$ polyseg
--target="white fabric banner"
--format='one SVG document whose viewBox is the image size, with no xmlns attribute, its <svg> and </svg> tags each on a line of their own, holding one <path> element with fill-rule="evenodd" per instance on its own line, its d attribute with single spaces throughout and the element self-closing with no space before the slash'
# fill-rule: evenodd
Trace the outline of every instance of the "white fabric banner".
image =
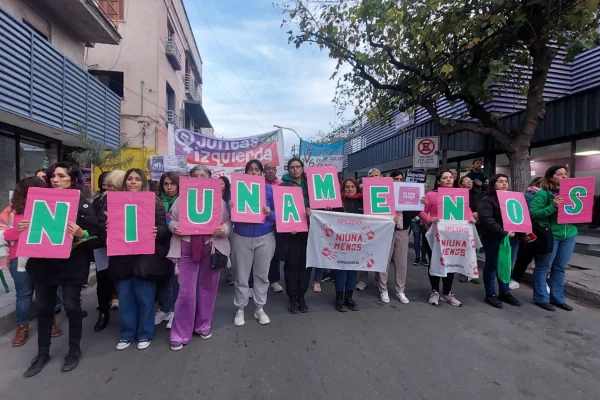
<svg viewBox="0 0 600 400">
<path fill-rule="evenodd" d="M 395 224 L 391 216 L 375 216 L 325 211 L 313 210 L 310 219 L 310 223 L 307 252 L 307 267 L 314 267 L 328 269 L 386 272 Z"/>
<path fill-rule="evenodd" d="M 430 275 L 435 276 L 446 277 L 448 273 L 459 273 L 465 275 L 470 279 L 479 277 L 477 262 L 477 250 L 482 246 L 475 226 L 467 221 L 447 220 L 440 220 L 437 224 L 433 224 L 426 234 L 426 237 L 432 250 L 432 256 L 430 262 Z"/>
</svg>

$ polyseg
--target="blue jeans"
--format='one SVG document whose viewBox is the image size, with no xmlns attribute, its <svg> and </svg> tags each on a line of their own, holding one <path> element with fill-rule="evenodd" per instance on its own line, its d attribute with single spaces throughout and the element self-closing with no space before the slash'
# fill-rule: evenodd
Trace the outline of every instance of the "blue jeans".
<svg viewBox="0 0 600 400">
<path fill-rule="evenodd" d="M 155 312 L 154 303 L 156 292 L 156 282 L 139 278 L 134 278 L 125 280 L 118 281 L 117 286 L 119 298 L 119 311 L 121 340 L 136 340 L 153 339 L 155 325 L 154 320 Z"/>
<path fill-rule="evenodd" d="M 174 310 L 174 306 L 178 295 L 179 289 L 178 277 L 174 274 L 166 280 L 158 283 L 157 287 L 158 295 L 158 299 L 161 311 L 167 313 Z"/>
<path fill-rule="evenodd" d="M 17 271 L 18 259 L 15 258 L 10 260 L 9 267 L 9 271 L 14 282 L 16 294 L 16 321 L 17 325 L 24 324 L 29 324 L 30 316 L 29 312 L 34 290 L 34 285 L 29 275 L 26 271 L 21 272 Z"/>
<path fill-rule="evenodd" d="M 414 247 L 415 251 L 416 259 L 425 261 L 427 257 L 426 257 L 424 249 L 422 249 L 421 242 L 422 237 L 421 226 L 420 222 L 412 220 L 410 223 L 410 228 L 412 232 L 414 241 Z"/>
<path fill-rule="evenodd" d="M 354 291 L 356 287 L 358 276 L 358 271 L 334 270 L 335 282 L 335 288 L 336 292 L 345 292 Z"/>
<path fill-rule="evenodd" d="M 321 283 L 323 279 L 323 274 L 324 276 L 325 269 L 318 268 L 314 268 L 314 277 L 313 282 L 316 282 Z"/>
<path fill-rule="evenodd" d="M 564 292 L 564 283 L 566 266 L 573 252 L 576 242 L 576 237 L 562 240 L 554 239 L 553 249 L 551 253 L 538 256 L 535 257 L 535 267 L 533 273 L 533 301 L 537 303 L 544 303 L 551 302 L 561 304 L 565 303 Z M 550 291 L 550 298 L 546 289 L 546 282 L 549 271 L 550 273 L 549 281 Z"/>
</svg>

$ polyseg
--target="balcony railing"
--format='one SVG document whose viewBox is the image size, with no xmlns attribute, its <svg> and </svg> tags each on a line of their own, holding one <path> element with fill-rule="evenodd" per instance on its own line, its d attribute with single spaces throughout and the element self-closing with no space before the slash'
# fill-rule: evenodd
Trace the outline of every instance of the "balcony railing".
<svg viewBox="0 0 600 400">
<path fill-rule="evenodd" d="M 180 126 L 180 121 L 181 121 L 179 116 L 175 110 L 167 110 L 166 113 L 166 122 L 177 126 Z"/>
<path fill-rule="evenodd" d="M 81 125 L 92 139 L 100 141 L 110 148 L 120 145 L 120 112 L 121 100 L 116 94 L 23 23 L 10 15 L 0 6 L 0 111 L 4 111 L 26 120 L 77 136 Z"/>
<path fill-rule="evenodd" d="M 186 94 L 190 100 L 199 101 L 200 101 L 200 93 L 198 89 L 199 86 L 196 83 L 196 81 L 194 75 L 190 73 L 186 73 L 185 80 L 185 88 Z"/>
<path fill-rule="evenodd" d="M 172 66 L 176 70 L 181 70 L 181 54 L 173 38 L 168 38 L 166 45 L 166 54 Z"/>
</svg>

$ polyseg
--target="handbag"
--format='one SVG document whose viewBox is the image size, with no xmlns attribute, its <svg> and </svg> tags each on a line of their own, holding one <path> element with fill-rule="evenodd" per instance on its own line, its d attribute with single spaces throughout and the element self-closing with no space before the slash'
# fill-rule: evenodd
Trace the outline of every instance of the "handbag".
<svg viewBox="0 0 600 400">
<path fill-rule="evenodd" d="M 228 257 L 216 249 L 215 250 L 213 254 L 211 254 L 211 259 L 210 268 L 213 269 L 218 269 L 227 268 L 229 259 L 228 258 Z"/>
<path fill-rule="evenodd" d="M 543 226 L 533 220 L 532 230 L 537 239 L 527 245 L 533 251 L 540 254 L 548 254 L 552 252 L 554 244 L 553 234 L 549 226 Z M 548 196 L 547 194 L 547 201 L 546 206 L 549 205 Z M 550 223 L 550 219 L 548 219 L 549 225 Z"/>
</svg>

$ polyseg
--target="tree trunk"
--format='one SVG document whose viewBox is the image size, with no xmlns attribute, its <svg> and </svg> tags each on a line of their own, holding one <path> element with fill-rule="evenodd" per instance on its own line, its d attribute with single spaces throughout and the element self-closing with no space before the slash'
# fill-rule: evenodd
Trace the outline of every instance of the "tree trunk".
<svg viewBox="0 0 600 400">
<path fill-rule="evenodd" d="M 530 182 L 531 178 L 529 154 L 529 146 L 525 146 L 516 146 L 508 151 L 506 153 L 510 163 L 511 173 L 510 181 L 512 184 L 512 190 L 517 191 L 523 191 L 527 188 L 527 184 Z"/>
</svg>

